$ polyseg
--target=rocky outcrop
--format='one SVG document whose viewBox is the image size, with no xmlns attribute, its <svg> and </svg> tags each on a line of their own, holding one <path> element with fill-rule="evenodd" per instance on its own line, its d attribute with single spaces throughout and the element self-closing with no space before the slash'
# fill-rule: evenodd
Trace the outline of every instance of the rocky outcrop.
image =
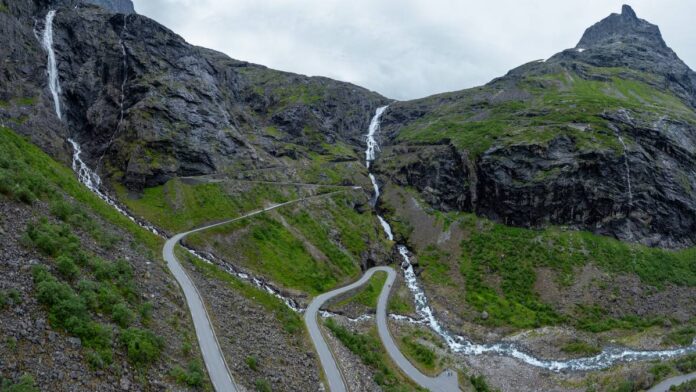
<svg viewBox="0 0 696 392">
<path fill-rule="evenodd" d="M 135 13 L 135 9 L 131 0 L 82 0 L 86 3 L 96 5 L 101 7 L 107 10 L 115 13 L 126 14 L 131 14 Z"/>
<path fill-rule="evenodd" d="M 526 64 L 483 87 L 393 104 L 383 117 L 382 129 L 386 144 L 392 145 L 377 162 L 376 169 L 400 185 L 415 187 L 429 204 L 442 211 L 457 210 L 473 212 L 510 225 L 534 228 L 557 225 L 586 230 L 652 246 L 679 248 L 696 244 L 696 80 L 693 73 L 664 42 L 657 27 L 637 18 L 631 7 L 625 6 L 621 15 L 614 14 L 588 29 L 577 47 L 558 54 L 546 61 Z M 659 101 L 648 101 L 654 96 L 660 96 Z M 481 132 L 478 138 L 467 134 Z M 641 97 L 640 89 L 650 92 Z"/>
<path fill-rule="evenodd" d="M 54 42 L 63 94 L 61 98 L 71 136 L 83 145 L 84 157 L 104 175 L 135 189 L 158 185 L 175 176 L 206 174 L 231 168 L 253 168 L 274 163 L 278 151 L 293 151 L 287 155 L 299 159 L 314 153 L 326 153 L 335 143 L 356 144 L 369 123 L 371 111 L 388 101 L 377 94 L 353 85 L 318 77 L 308 77 L 271 70 L 265 67 L 231 59 L 218 52 L 189 45 L 183 39 L 151 19 L 135 14 L 119 14 L 97 7 L 76 7 L 65 5 L 58 7 L 54 25 Z M 36 106 L 46 109 L 50 100 L 45 79 L 45 55 L 32 31 L 33 26 L 40 34 L 48 3 L 23 0 L 12 5 L 9 15 L 0 14 L 16 28 L 0 40 L 14 51 L 8 55 L 17 60 L 17 69 L 10 69 L 5 73 L 32 96 L 42 95 Z M 49 110 L 38 114 L 42 122 L 57 124 Z M 11 84 L 5 94 L 13 94 Z M 29 48 L 30 59 L 22 45 Z"/>
</svg>

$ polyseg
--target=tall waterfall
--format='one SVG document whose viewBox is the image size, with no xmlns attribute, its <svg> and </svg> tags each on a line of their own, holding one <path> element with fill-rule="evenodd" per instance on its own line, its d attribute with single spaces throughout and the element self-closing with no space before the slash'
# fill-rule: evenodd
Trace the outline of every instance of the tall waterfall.
<svg viewBox="0 0 696 392">
<path fill-rule="evenodd" d="M 419 321 L 411 320 L 407 321 L 426 325 L 444 340 L 448 346 L 453 352 L 465 355 L 495 354 L 515 358 L 530 365 L 554 371 L 582 371 L 599 370 L 609 367 L 618 362 L 626 362 L 640 360 L 663 360 L 691 353 L 696 352 L 696 338 L 691 346 L 672 350 L 652 351 L 644 351 L 632 350 L 620 347 L 606 347 L 597 356 L 562 361 L 546 360 L 535 357 L 518 348 L 517 344 L 512 342 L 504 342 L 492 344 L 477 344 L 460 335 L 453 334 L 444 327 L 435 316 L 430 306 L 426 295 L 418 280 L 410 260 L 409 251 L 405 245 L 397 243 L 397 248 L 401 257 L 405 283 L 413 295 L 417 314 L 423 319 Z M 375 153 L 379 148 L 374 137 L 375 132 L 379 130 L 379 120 L 387 107 L 380 107 L 376 112 L 372 120 L 367 137 L 366 164 L 369 170 L 370 163 L 375 160 Z M 376 215 L 386 235 L 390 240 L 394 239 L 390 225 L 382 216 Z M 374 188 L 373 200 L 376 206 L 380 193 L 379 186 L 373 174 L 369 171 L 369 176 Z M 632 204 L 630 173 L 626 157 L 630 204 Z M 621 137 L 617 134 L 621 143 L 625 146 Z M 392 317 L 398 320 L 408 318 Z"/>
<path fill-rule="evenodd" d="M 60 99 L 61 91 L 55 53 L 53 47 L 53 22 L 56 14 L 56 10 L 50 10 L 45 17 L 45 24 L 44 31 L 42 35 L 42 45 L 47 53 L 47 68 L 49 89 L 50 89 L 53 99 L 56 114 L 59 119 L 62 119 Z"/>
<path fill-rule="evenodd" d="M 375 133 L 379 130 L 380 124 L 380 119 L 382 115 L 388 106 L 384 106 L 377 109 L 374 117 L 373 117 L 369 126 L 368 133 L 366 136 L 366 141 L 367 147 L 365 152 L 366 156 L 366 166 L 369 170 L 370 166 L 370 163 L 375 160 L 376 153 L 379 149 L 378 143 L 375 138 Z"/>
</svg>

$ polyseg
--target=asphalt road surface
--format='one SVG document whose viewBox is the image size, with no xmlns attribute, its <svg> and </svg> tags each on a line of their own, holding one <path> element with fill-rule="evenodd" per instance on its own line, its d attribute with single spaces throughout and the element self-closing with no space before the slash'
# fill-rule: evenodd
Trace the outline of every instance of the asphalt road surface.
<svg viewBox="0 0 696 392">
<path fill-rule="evenodd" d="M 655 386 L 648 390 L 648 392 L 665 392 L 669 391 L 670 387 L 679 385 L 686 382 L 696 379 L 696 372 L 688 374 L 677 376 L 664 380 Z"/>
<path fill-rule="evenodd" d="M 381 271 L 386 272 L 388 276 L 378 300 L 377 313 L 377 325 L 380 338 L 388 354 L 397 366 L 418 385 L 434 392 L 452 392 L 459 391 L 457 375 L 454 371 L 446 370 L 437 378 L 430 377 L 422 373 L 405 358 L 394 341 L 388 329 L 387 322 L 387 307 L 388 297 L 396 277 L 394 268 L 383 266 L 369 269 L 359 280 L 351 284 L 317 296 L 310 304 L 305 313 L 305 322 L 320 359 L 331 392 L 347 392 L 346 383 L 340 371 L 332 352 L 323 336 L 317 320 L 318 310 L 329 300 L 334 297 L 357 288 L 366 283 L 374 273 Z"/>
<path fill-rule="evenodd" d="M 278 208 L 305 200 L 324 198 L 343 191 L 336 191 L 315 196 L 293 200 L 254 211 L 238 217 L 177 234 L 166 242 L 163 249 L 163 255 L 168 267 L 181 287 L 193 319 L 194 326 L 205 364 L 214 389 L 219 392 L 236 392 L 238 389 L 234 381 L 219 344 L 211 321 L 201 296 L 190 278 L 176 257 L 174 251 L 176 245 L 187 235 L 254 216 Z"/>
</svg>

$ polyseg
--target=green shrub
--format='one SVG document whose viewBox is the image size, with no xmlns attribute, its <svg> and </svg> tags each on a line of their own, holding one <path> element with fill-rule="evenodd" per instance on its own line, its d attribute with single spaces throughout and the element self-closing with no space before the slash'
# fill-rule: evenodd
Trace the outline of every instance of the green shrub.
<svg viewBox="0 0 696 392">
<path fill-rule="evenodd" d="M 112 317 L 113 321 L 121 327 L 124 328 L 128 327 L 135 319 L 135 315 L 133 311 L 131 311 L 125 303 L 121 302 L 113 306 L 112 311 Z"/>
<path fill-rule="evenodd" d="M 423 345 L 418 343 L 407 337 L 405 337 L 401 340 L 404 344 L 407 353 L 418 363 L 428 368 L 433 368 L 435 365 L 436 356 L 433 350 Z"/>
<path fill-rule="evenodd" d="M 263 379 L 257 379 L 255 383 L 256 391 L 259 392 L 271 392 L 272 390 L 270 384 L 267 380 Z"/>
<path fill-rule="evenodd" d="M 607 391 L 611 392 L 637 392 L 638 390 L 634 382 L 626 380 L 627 381 L 623 381 L 612 387 Z"/>
<path fill-rule="evenodd" d="M 650 369 L 650 373 L 654 375 L 656 380 L 660 380 L 672 373 L 672 367 L 664 363 L 660 363 L 655 365 Z"/>
<path fill-rule="evenodd" d="M 4 379 L 0 380 L 0 391 L 5 392 L 41 392 L 36 386 L 35 381 L 31 375 L 25 374 L 20 377 L 17 383 L 12 383 L 12 381 Z"/>
<path fill-rule="evenodd" d="M 688 373 L 696 371 L 696 353 L 694 353 L 678 359 L 675 361 L 675 365 L 678 370 L 684 373 Z"/>
<path fill-rule="evenodd" d="M 360 358 L 363 363 L 375 369 L 375 373 L 373 380 L 379 385 L 383 387 L 393 385 L 397 383 L 396 375 L 392 371 L 386 364 L 387 360 L 382 353 L 382 345 L 378 339 L 370 335 L 353 333 L 346 328 L 336 323 L 333 319 L 329 318 L 325 323 L 327 327 L 338 339 L 343 345 Z"/>
<path fill-rule="evenodd" d="M 600 353 L 601 349 L 597 347 L 581 341 L 575 340 L 564 345 L 561 349 L 564 353 L 579 355 L 588 356 L 596 355 Z"/>
<path fill-rule="evenodd" d="M 0 310 L 4 309 L 5 307 L 12 306 L 16 305 L 21 303 L 22 301 L 21 295 L 19 291 L 15 289 L 10 289 L 6 291 L 0 291 Z"/>
<path fill-rule="evenodd" d="M 146 302 L 142 304 L 138 307 L 138 312 L 140 316 L 141 323 L 144 325 L 148 325 L 152 320 L 153 308 L 153 304 L 150 302 Z"/>
<path fill-rule="evenodd" d="M 694 340 L 696 336 L 696 327 L 685 327 L 678 330 L 671 332 L 663 338 L 663 344 L 683 346 L 691 345 Z"/>
<path fill-rule="evenodd" d="M 76 278 L 80 272 L 73 259 L 65 255 L 61 255 L 56 259 L 56 263 L 58 271 L 63 277 L 69 280 L 72 280 Z"/>
<path fill-rule="evenodd" d="M 470 376 L 469 380 L 473 387 L 476 392 L 492 392 L 496 391 L 493 388 L 489 387 L 485 379 L 482 375 L 478 375 L 480 376 Z"/>
<path fill-rule="evenodd" d="M 205 374 L 199 361 L 195 360 L 190 362 L 189 362 L 186 369 L 184 369 L 178 365 L 173 368 L 171 372 L 172 377 L 181 385 L 185 385 L 196 388 L 202 386 L 205 376 Z"/>
<path fill-rule="evenodd" d="M 146 365 L 153 362 L 159 358 L 163 345 L 163 340 L 150 331 L 132 327 L 122 331 L 120 340 L 122 344 L 126 349 L 129 360 L 138 365 Z"/>
<path fill-rule="evenodd" d="M 258 370 L 258 359 L 254 356 L 248 356 L 247 358 L 246 356 L 245 362 L 250 369 L 254 371 Z"/>
<path fill-rule="evenodd" d="M 56 225 L 48 223 L 47 218 L 43 218 L 37 223 L 31 223 L 28 227 L 25 237 L 25 243 L 32 245 L 44 254 L 50 256 L 55 257 L 61 254 L 76 254 L 80 252 L 79 239 L 73 234 L 67 226 L 63 225 Z"/>
</svg>

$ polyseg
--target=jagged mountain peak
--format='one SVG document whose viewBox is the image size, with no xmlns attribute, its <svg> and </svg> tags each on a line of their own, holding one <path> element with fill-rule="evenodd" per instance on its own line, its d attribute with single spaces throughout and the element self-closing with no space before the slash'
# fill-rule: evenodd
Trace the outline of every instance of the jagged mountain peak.
<svg viewBox="0 0 696 392">
<path fill-rule="evenodd" d="M 614 13 L 597 23 L 587 29 L 576 47 L 585 49 L 594 47 L 627 42 L 633 42 L 638 43 L 642 46 L 663 49 L 668 49 L 666 44 L 663 39 L 658 26 L 652 24 L 645 20 L 638 18 L 634 10 L 628 5 L 623 5 L 621 14 Z"/>
</svg>

